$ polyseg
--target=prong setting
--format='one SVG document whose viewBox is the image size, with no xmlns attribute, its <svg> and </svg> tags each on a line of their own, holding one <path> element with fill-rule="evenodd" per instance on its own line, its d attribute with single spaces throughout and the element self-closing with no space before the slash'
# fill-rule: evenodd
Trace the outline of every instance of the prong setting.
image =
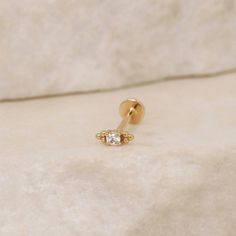
<svg viewBox="0 0 236 236">
<path fill-rule="evenodd" d="M 115 130 L 109 130 L 101 131 L 101 132 L 96 134 L 96 138 L 102 142 L 103 143 L 107 145 L 114 146 L 118 146 L 122 145 L 127 144 L 134 139 L 134 136 L 125 131 L 121 131 L 117 129 Z"/>
</svg>

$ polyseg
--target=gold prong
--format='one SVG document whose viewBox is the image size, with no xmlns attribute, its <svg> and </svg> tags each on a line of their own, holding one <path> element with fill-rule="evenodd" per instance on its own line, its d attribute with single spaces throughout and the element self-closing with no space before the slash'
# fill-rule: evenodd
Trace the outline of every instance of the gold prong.
<svg viewBox="0 0 236 236">
<path fill-rule="evenodd" d="M 130 134 L 128 136 L 128 140 L 131 141 L 134 139 L 134 135 Z"/>
<path fill-rule="evenodd" d="M 128 138 L 124 138 L 123 140 L 124 144 L 125 144 L 129 143 L 129 139 Z"/>
<path fill-rule="evenodd" d="M 101 140 L 101 133 L 97 133 L 96 136 L 97 139 L 100 140 Z"/>
<path fill-rule="evenodd" d="M 106 143 L 106 139 L 105 136 L 102 136 L 100 140 L 104 143 Z"/>
</svg>

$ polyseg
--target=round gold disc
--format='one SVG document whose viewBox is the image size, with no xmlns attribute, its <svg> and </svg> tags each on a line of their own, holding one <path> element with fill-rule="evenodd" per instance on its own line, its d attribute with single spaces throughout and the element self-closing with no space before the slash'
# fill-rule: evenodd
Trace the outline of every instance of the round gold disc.
<svg viewBox="0 0 236 236">
<path fill-rule="evenodd" d="M 138 124 L 142 119 L 144 117 L 145 111 L 144 105 L 135 99 L 127 99 L 120 104 L 120 109 L 119 107 L 120 114 L 122 117 L 123 118 L 127 117 L 127 116 L 132 109 L 133 107 L 134 113 L 131 118 L 130 121 L 131 124 Z"/>
</svg>

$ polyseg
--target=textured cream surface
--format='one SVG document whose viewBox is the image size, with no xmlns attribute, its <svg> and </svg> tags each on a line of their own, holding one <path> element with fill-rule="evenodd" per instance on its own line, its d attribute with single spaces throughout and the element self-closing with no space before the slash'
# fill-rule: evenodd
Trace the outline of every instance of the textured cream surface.
<svg viewBox="0 0 236 236">
<path fill-rule="evenodd" d="M 112 1 L 104 0 L 99 1 L 85 0 L 7 0 L 0 2 L 0 99 L 14 98 L 83 91 L 98 90 L 117 87 L 172 76 L 188 74 L 210 73 L 236 67 L 236 0 L 137 0 L 133 1 L 121 0 Z"/>
<path fill-rule="evenodd" d="M 113 92 L 35 100 L 0 104 L 0 235 L 20 235 L 49 236 L 53 235 L 110 236 L 235 236 L 236 228 L 236 98 L 236 75 L 212 79 L 173 81 Z M 129 131 L 136 136 L 132 144 L 121 147 L 108 147 L 98 143 L 94 136 L 97 131 L 108 128 L 115 128 L 119 122 L 118 107 L 120 102 L 127 97 L 137 97 L 146 105 L 146 117 L 140 125 L 130 127 Z"/>
</svg>

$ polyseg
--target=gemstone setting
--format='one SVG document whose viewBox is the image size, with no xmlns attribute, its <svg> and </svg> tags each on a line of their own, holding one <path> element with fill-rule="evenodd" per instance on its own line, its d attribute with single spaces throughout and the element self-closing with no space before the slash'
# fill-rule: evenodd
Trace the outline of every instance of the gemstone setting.
<svg viewBox="0 0 236 236">
<path fill-rule="evenodd" d="M 106 143 L 109 145 L 115 146 L 123 144 L 120 142 L 122 141 L 121 134 L 115 130 L 111 130 L 113 131 L 109 131 L 106 135 Z"/>
<path fill-rule="evenodd" d="M 102 142 L 103 143 L 110 146 L 117 146 L 129 143 L 131 141 L 134 139 L 134 136 L 125 131 L 121 131 L 121 130 L 116 129 L 114 130 L 107 130 L 101 131 L 101 132 L 96 134 L 96 138 Z"/>
</svg>

